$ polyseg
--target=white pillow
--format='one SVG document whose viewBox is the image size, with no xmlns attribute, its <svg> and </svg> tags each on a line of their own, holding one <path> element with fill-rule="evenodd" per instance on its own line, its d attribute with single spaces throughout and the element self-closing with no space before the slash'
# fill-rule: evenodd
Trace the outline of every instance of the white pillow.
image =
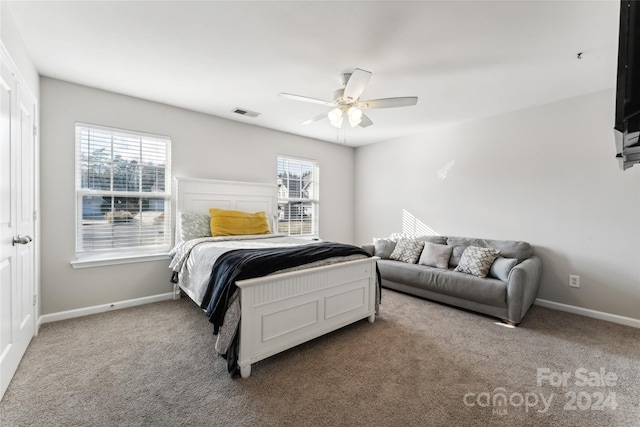
<svg viewBox="0 0 640 427">
<path fill-rule="evenodd" d="M 423 250 L 418 263 L 424 265 L 443 269 L 447 269 L 451 255 L 453 250 L 453 246 L 432 243 L 430 242 L 425 242 Z"/>
</svg>

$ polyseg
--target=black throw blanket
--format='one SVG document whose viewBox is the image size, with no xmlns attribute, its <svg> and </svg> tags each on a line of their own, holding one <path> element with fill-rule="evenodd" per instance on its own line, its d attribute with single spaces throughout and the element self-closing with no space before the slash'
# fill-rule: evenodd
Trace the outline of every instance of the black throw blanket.
<svg viewBox="0 0 640 427">
<path fill-rule="evenodd" d="M 298 246 L 277 248 L 255 249 L 239 249 L 226 252 L 219 257 L 214 264 L 207 289 L 203 298 L 201 305 L 210 321 L 214 326 L 214 334 L 217 334 L 222 323 L 231 297 L 237 289 L 236 281 L 264 276 L 285 269 L 333 257 L 346 256 L 360 254 L 370 257 L 371 255 L 361 248 L 351 245 L 322 242 Z M 229 371 L 234 377 L 238 375 L 237 362 L 237 332 L 227 356 Z"/>
<path fill-rule="evenodd" d="M 310 244 L 290 247 L 255 249 L 239 249 L 226 252 L 219 257 L 214 264 L 207 289 L 200 307 L 205 309 L 210 322 L 214 324 L 214 333 L 217 334 L 219 328 L 222 324 L 231 297 L 237 288 L 236 281 L 264 276 L 285 269 L 333 257 L 346 256 L 359 254 L 371 256 L 361 248 L 347 244 L 321 242 Z"/>
</svg>

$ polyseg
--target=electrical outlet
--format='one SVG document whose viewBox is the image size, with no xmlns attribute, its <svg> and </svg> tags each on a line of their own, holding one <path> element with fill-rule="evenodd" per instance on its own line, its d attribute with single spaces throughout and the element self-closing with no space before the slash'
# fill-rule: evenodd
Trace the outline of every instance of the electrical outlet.
<svg viewBox="0 0 640 427">
<path fill-rule="evenodd" d="M 573 287 L 578 288 L 580 287 L 580 276 L 574 275 L 569 275 L 569 287 Z"/>
</svg>

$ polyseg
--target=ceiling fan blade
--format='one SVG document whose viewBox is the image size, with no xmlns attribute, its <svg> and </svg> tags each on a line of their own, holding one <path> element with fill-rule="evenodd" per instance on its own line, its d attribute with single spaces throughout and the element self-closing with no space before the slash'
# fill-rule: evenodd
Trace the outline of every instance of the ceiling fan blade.
<svg viewBox="0 0 640 427">
<path fill-rule="evenodd" d="M 369 117 L 363 114 L 361 118 L 361 122 L 360 122 L 359 126 L 364 128 L 369 126 L 373 124 L 373 123 Z"/>
<path fill-rule="evenodd" d="M 363 101 L 357 104 L 358 108 L 362 109 L 383 108 L 390 108 L 408 106 L 416 105 L 419 97 L 396 97 L 394 98 L 389 98 L 379 99 L 373 100 Z"/>
<path fill-rule="evenodd" d="M 371 72 L 363 70 L 356 68 L 351 74 L 347 83 L 344 90 L 343 97 L 348 101 L 355 101 L 361 96 L 367 85 L 372 74 Z"/>
<path fill-rule="evenodd" d="M 303 125 L 308 125 L 317 121 L 319 121 L 328 117 L 327 114 L 328 113 L 322 113 L 307 120 L 301 123 Z"/>
<path fill-rule="evenodd" d="M 329 106 L 336 106 L 335 102 L 331 101 L 327 101 L 314 98 L 286 93 L 280 93 L 280 96 L 286 98 L 299 101 L 324 105 Z"/>
</svg>

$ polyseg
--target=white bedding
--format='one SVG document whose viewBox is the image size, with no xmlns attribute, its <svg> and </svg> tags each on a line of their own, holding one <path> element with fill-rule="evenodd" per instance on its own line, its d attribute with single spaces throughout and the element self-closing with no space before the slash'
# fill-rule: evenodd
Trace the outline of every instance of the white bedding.
<svg viewBox="0 0 640 427">
<path fill-rule="evenodd" d="M 201 238 L 179 243 L 171 252 L 172 260 L 169 267 L 174 271 L 179 273 L 179 283 L 183 290 L 199 305 L 207 288 L 212 268 L 217 258 L 225 252 L 236 249 L 250 249 L 284 247 L 308 244 L 318 242 L 306 238 L 294 237 L 282 235 L 250 235 L 246 236 L 229 236 Z"/>
</svg>

